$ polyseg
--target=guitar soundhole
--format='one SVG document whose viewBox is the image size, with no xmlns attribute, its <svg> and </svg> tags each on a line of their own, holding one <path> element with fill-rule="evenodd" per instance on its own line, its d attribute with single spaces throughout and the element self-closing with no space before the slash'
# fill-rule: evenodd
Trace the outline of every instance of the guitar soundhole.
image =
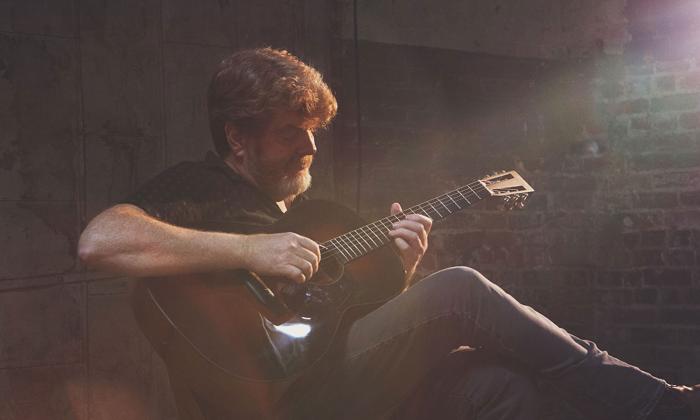
<svg viewBox="0 0 700 420">
<path fill-rule="evenodd" d="M 310 280 L 303 284 L 296 284 L 288 283 L 281 290 L 282 297 L 286 306 L 298 314 L 304 316 L 318 315 L 324 312 L 335 310 L 342 302 L 348 298 L 352 291 L 352 282 L 347 275 L 343 276 L 344 272 L 342 263 L 334 264 L 323 264 L 319 270 Z"/>
<path fill-rule="evenodd" d="M 334 283 L 340 279 L 343 273 L 343 265 L 333 258 L 329 260 L 324 260 L 320 265 L 319 270 L 309 281 L 319 285 L 329 285 Z"/>
</svg>

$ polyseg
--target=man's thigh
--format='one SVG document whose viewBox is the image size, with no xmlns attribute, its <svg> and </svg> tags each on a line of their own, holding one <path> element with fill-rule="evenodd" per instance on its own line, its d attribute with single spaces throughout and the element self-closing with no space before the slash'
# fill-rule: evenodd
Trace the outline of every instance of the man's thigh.
<svg viewBox="0 0 700 420">
<path fill-rule="evenodd" d="M 510 360 L 506 360 L 487 351 L 475 350 L 460 350 L 452 353 L 439 365 L 393 413 L 392 419 L 417 420 L 438 418 L 448 420 L 495 420 L 499 419 L 518 420 L 537 420 L 541 404 L 539 391 L 534 380 L 534 376 L 522 366 Z"/>
</svg>

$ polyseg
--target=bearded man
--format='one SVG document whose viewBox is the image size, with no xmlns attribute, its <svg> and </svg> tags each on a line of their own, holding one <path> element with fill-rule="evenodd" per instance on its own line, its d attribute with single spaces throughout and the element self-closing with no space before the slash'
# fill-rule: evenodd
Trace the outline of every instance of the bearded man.
<svg viewBox="0 0 700 420">
<path fill-rule="evenodd" d="M 570 335 L 542 315 L 521 304 L 474 269 L 453 266 L 430 275 L 372 311 L 354 320 L 343 330 L 329 363 L 315 379 L 291 387 L 285 402 L 251 415 L 259 417 L 300 418 L 366 418 L 393 415 L 403 418 L 520 419 L 538 419 L 539 382 L 545 382 L 591 418 L 623 420 L 700 419 L 697 388 L 673 386 L 598 349 L 594 343 Z M 102 212 L 91 221 L 80 238 L 79 255 L 91 267 L 136 277 L 172 276 L 175 283 L 179 275 L 240 269 L 302 285 L 318 271 L 322 253 L 316 241 L 293 232 L 259 233 L 302 201 L 311 181 L 309 170 L 316 152 L 314 132 L 328 124 L 337 112 L 336 100 L 318 72 L 287 52 L 265 48 L 239 51 L 222 62 L 211 81 L 208 96 L 211 133 L 217 154 L 209 154 L 204 161 L 180 163 L 164 171 L 117 205 Z M 196 359 L 191 365 L 165 359 L 181 419 L 235 418 L 235 398 L 212 398 L 217 390 L 193 379 Z M 409 279 L 427 249 L 432 220 L 424 215 L 402 213 L 400 204 L 394 203 L 389 212 L 402 216 L 388 231 Z M 162 344 L 150 337 L 156 349 Z"/>
</svg>

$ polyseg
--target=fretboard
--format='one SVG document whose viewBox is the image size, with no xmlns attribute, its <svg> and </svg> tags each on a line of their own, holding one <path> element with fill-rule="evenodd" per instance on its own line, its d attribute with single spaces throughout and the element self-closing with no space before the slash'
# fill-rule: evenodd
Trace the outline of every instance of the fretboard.
<svg viewBox="0 0 700 420">
<path fill-rule="evenodd" d="M 383 218 L 331 239 L 320 244 L 322 260 L 328 258 L 335 258 L 340 262 L 344 264 L 363 256 L 391 242 L 392 238 L 388 234 L 393 224 L 403 219 L 409 214 L 420 214 L 430 217 L 433 221 L 442 219 L 456 212 L 471 206 L 477 202 L 491 195 L 480 181 L 475 181 L 467 185 L 406 209 L 401 213 Z"/>
</svg>

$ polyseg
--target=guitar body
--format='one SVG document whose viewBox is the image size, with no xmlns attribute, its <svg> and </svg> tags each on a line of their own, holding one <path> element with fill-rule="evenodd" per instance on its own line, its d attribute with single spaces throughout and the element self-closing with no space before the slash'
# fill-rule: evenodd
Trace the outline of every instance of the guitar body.
<svg viewBox="0 0 700 420">
<path fill-rule="evenodd" d="M 384 247 L 344 265 L 332 257 L 326 259 L 318 273 L 303 285 L 296 285 L 276 279 L 265 279 L 243 270 L 140 280 L 134 292 L 134 310 L 142 330 L 172 372 L 177 372 L 177 379 L 198 392 L 198 398 L 205 399 L 232 417 L 243 418 L 271 417 L 289 387 L 296 382 L 313 375 L 314 368 L 320 366 L 351 320 L 391 298 L 404 288 L 404 274 L 400 259 L 390 247 Z M 312 239 L 320 243 L 363 225 L 363 220 L 349 209 L 331 202 L 308 200 L 295 207 L 261 233 L 294 232 Z"/>
</svg>

